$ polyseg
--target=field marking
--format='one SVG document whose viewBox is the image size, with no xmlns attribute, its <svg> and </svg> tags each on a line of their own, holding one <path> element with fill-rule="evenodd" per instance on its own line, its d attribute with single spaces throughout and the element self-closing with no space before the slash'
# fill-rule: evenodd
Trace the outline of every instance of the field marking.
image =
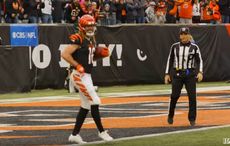
<svg viewBox="0 0 230 146">
<path fill-rule="evenodd" d="M 69 96 L 53 96 L 37 97 L 30 97 L 26 98 L 12 99 L 0 99 L 0 103 L 16 103 L 27 102 L 31 102 L 46 101 L 50 101 L 65 100 L 70 100 L 79 99 L 79 95 L 77 94 L 76 93 L 73 97 L 72 94 Z"/>
<path fill-rule="evenodd" d="M 230 125 L 220 125 L 222 126 L 217 126 L 207 127 L 192 129 L 179 130 L 177 131 L 167 132 L 152 134 L 137 136 L 128 137 L 115 139 L 114 140 L 110 142 L 100 141 L 88 142 L 90 143 L 82 144 L 83 145 L 88 145 L 99 144 L 108 143 L 120 141 L 131 140 L 145 138 L 153 137 L 162 136 L 174 134 L 187 133 L 192 132 L 203 131 L 213 129 L 223 128 L 230 127 Z M 72 145 L 67 145 L 70 146 L 74 146 Z"/>
<path fill-rule="evenodd" d="M 194 129 L 182 130 L 170 132 L 151 134 L 139 136 L 135 136 L 115 139 L 114 141 L 119 141 L 124 140 L 141 138 L 146 137 L 158 136 L 170 134 L 175 133 L 180 133 L 194 131 L 198 131 L 202 130 L 211 129 L 215 127 L 219 128 L 220 127 L 225 127 L 225 126 L 229 127 L 230 125 L 228 125 L 230 123 L 229 118 L 224 122 L 218 123 L 219 124 L 227 124 L 227 125 L 217 126 L 212 126 L 217 124 L 214 122 L 220 122 L 218 121 L 211 121 L 213 122 L 208 124 L 210 125 L 205 125 L 204 123 L 206 119 L 202 119 L 202 121 L 198 121 L 197 124 L 199 126 L 211 126 L 211 127 L 200 128 Z M 150 102 L 158 102 L 163 100 L 164 101 L 168 101 L 169 97 L 135 97 L 131 97 L 125 93 L 126 95 L 124 98 L 119 95 L 118 98 L 104 98 L 101 100 L 106 101 L 104 105 L 123 104 L 127 104 L 127 101 L 135 100 L 138 99 L 137 103 Z M 2 127 L 2 131 L 7 130 L 35 130 L 45 128 L 42 130 L 47 130 L 63 129 L 72 129 L 74 123 L 70 124 L 61 125 L 57 127 L 53 126 L 49 126 L 49 129 L 45 126 L 29 126 L 31 127 L 25 126 L 13 126 L 10 128 L 4 126 Z M 46 104 L 49 102 L 60 105 L 60 101 L 63 106 L 75 106 L 78 104 L 76 97 L 72 98 L 72 97 L 68 99 L 76 99 L 74 100 L 68 101 L 69 103 L 64 105 L 62 100 L 61 102 L 61 95 L 59 98 L 53 97 L 48 97 L 45 99 L 50 99 L 45 101 Z M 122 117 L 113 117 L 109 118 L 102 118 L 105 128 L 129 128 L 127 127 L 120 127 L 114 126 L 116 127 L 110 127 L 112 122 L 110 121 L 113 121 L 122 125 L 126 125 L 128 124 L 121 120 L 120 119 Z M 219 95 L 216 95 L 217 99 L 213 98 L 209 99 L 204 96 L 198 96 L 199 100 L 204 100 L 208 101 L 212 103 L 219 101 L 217 102 L 223 101 L 220 103 L 224 103 L 223 100 L 228 101 L 230 101 L 230 99 L 226 98 L 218 99 Z M 165 117 L 161 120 L 156 120 L 156 118 L 160 119 L 158 118 L 160 117 L 156 117 L 152 119 L 153 116 L 145 116 L 149 119 L 155 121 L 162 122 L 157 126 L 161 127 L 167 125 L 166 119 L 167 115 L 160 115 Z M 228 85 L 228 90 L 224 91 L 225 90 L 223 87 L 219 87 L 219 89 L 213 91 L 213 89 L 207 88 L 209 90 L 203 90 L 199 92 L 206 92 L 211 91 L 211 93 L 218 91 L 218 93 L 230 93 L 229 87 Z M 183 120 L 183 123 L 179 122 L 174 124 L 173 127 L 182 126 L 189 126 L 188 121 Z M 91 121 L 83 126 L 85 128 L 95 128 L 95 124 L 93 123 L 91 118 Z M 133 117 L 129 117 L 125 119 L 129 121 L 135 120 L 136 122 L 140 119 L 143 119 L 141 117 L 137 118 Z M 216 110 L 214 114 L 219 115 L 226 118 L 228 116 L 222 116 L 226 113 L 221 112 L 223 111 L 217 112 L 220 110 Z M 186 117 L 187 117 L 187 113 L 185 111 L 185 113 L 179 116 L 178 114 L 177 118 L 180 119 Z M 187 101 L 187 96 L 182 96 L 184 97 L 181 97 L 180 101 Z M 27 103 L 23 105 L 30 104 L 32 105 L 33 107 L 35 103 L 39 98 L 36 98 L 36 100 L 31 103 Z M 120 109 L 119 107 L 117 111 L 117 109 L 111 108 L 113 111 L 113 113 L 115 109 L 118 113 Z M 159 94 L 153 91 L 151 91 L 152 95 L 154 94 L 159 95 Z M 151 126 L 152 127 L 157 127 L 153 122 Z M 205 113 L 210 112 L 210 110 L 204 110 Z M 143 125 L 138 125 L 140 129 Z M 97 141 L 100 143 L 105 143 L 102 141 Z M 95 144 L 95 142 L 92 142 L 88 144 Z M 15 111 L 12 113 L 16 113 L 19 111 Z M 144 123 L 140 120 L 139 122 L 140 123 Z M 135 126 L 135 128 L 138 128 L 138 126 Z M 39 102 L 37 103 L 41 103 L 40 99 Z M 58 102 L 55 100 L 60 100 Z M 43 105 L 43 106 L 47 106 L 48 105 Z M 67 110 L 62 110 L 65 111 L 69 111 Z M 28 102 L 26 98 L 26 102 Z M 71 102 L 75 102 L 74 104 Z M 118 122 L 117 119 L 119 119 L 119 120 Z M 40 98 L 41 99 L 44 97 Z M 37 105 L 40 106 L 42 105 Z M 177 110 L 180 111 L 182 110 Z"/>
<path fill-rule="evenodd" d="M 160 111 L 156 111 L 154 112 L 150 110 L 148 111 L 153 115 L 149 116 L 145 116 L 145 119 L 141 116 L 135 117 L 130 116 L 126 117 L 107 117 L 102 119 L 106 128 L 133 128 L 131 127 L 127 127 L 131 122 L 133 127 L 157 127 L 168 126 L 166 121 L 167 115 L 167 110 L 163 109 Z M 230 116 L 225 114 L 230 111 L 229 107 L 228 109 L 222 110 L 217 110 L 218 107 L 213 108 L 215 111 L 210 111 L 210 106 L 208 109 L 204 109 L 200 111 L 198 116 L 200 116 L 199 120 L 196 124 L 202 126 L 207 125 L 207 122 L 210 117 L 217 115 L 220 117 L 221 121 L 217 121 L 215 120 L 208 124 L 210 125 L 226 124 L 230 124 Z M 157 96 L 151 97 L 147 96 L 145 97 L 133 97 L 105 98 L 101 100 L 105 103 L 102 105 L 110 105 L 115 103 L 118 104 L 130 104 L 132 100 L 142 105 L 144 103 L 148 102 L 152 103 L 163 102 L 168 101 L 169 97 L 155 97 Z M 0 103 L 0 106 L 5 106 L 10 107 L 8 106 L 16 107 L 23 106 L 21 107 L 27 106 L 31 107 L 40 106 L 38 107 L 45 106 L 67 106 L 65 107 L 72 106 L 79 106 L 79 103 L 71 100 L 72 101 L 61 101 L 57 102 L 57 101 L 42 102 L 24 103 L 26 104 L 18 103 L 5 105 Z M 0 126 L 0 130 L 28 130 L 28 126 L 30 126 L 30 130 L 47 130 L 47 125 L 34 126 L 32 125 L 22 126 L 24 125 L 17 125 L 15 126 Z M 175 119 L 176 123 L 172 126 L 188 126 L 188 123 L 186 119 L 187 115 L 187 108 L 180 108 L 175 112 L 179 115 Z M 217 98 L 213 98 L 209 99 L 204 96 L 199 96 L 198 101 L 199 99 L 198 108 L 200 103 L 204 102 L 203 106 L 204 105 L 209 106 L 218 102 L 225 103 L 230 103 L 230 98 L 223 98 L 219 99 Z M 101 106 L 101 112 L 108 113 L 110 112 L 114 113 L 118 113 L 122 112 L 122 109 L 127 113 L 140 113 L 146 110 L 140 108 L 136 108 L 136 110 L 129 111 L 124 108 L 115 108 L 114 107 L 110 108 Z M 3 117 L 16 116 L 21 116 L 20 113 L 27 113 L 31 116 L 29 112 L 36 111 L 47 111 L 51 112 L 51 111 L 56 113 L 57 110 L 49 110 L 28 110 L 12 111 L 2 114 Z M 52 130 L 59 129 L 57 130 L 66 129 L 72 129 L 73 123 L 70 125 L 57 125 L 56 128 L 54 124 L 52 127 Z M 184 102 L 188 100 L 186 96 L 182 96 L 178 102 L 178 107 L 185 106 Z M 82 126 L 88 128 L 95 128 L 95 123 L 88 123 Z M 66 113 L 67 112 L 72 112 L 69 110 L 60 110 Z M 148 125 L 145 122 L 146 120 L 151 121 Z M 184 114 L 178 114 L 177 112 L 181 112 Z M 160 115 L 154 115 L 154 113 L 158 113 Z M 24 114 L 22 116 L 25 117 L 28 115 Z M 41 114 L 39 113 L 33 113 L 36 114 Z M 50 113 L 44 113 L 47 114 L 52 114 Z M 158 122 L 155 121 L 160 121 L 160 123 Z M 225 93 L 229 93 L 229 91 Z M 117 124 L 110 124 L 115 123 Z M 223 105 L 218 105 L 221 106 Z"/>
<path fill-rule="evenodd" d="M 145 128 L 152 127 L 158 128 L 161 127 L 172 127 L 189 126 L 189 122 L 187 120 L 187 111 L 178 110 L 176 113 L 175 122 L 173 125 L 168 125 L 167 120 L 167 114 L 150 115 L 135 117 L 110 117 L 102 118 L 103 123 L 105 128 L 107 129 L 118 128 L 124 128 L 122 129 L 131 128 L 142 128 L 147 127 Z M 229 125 L 230 121 L 230 115 L 225 113 L 229 113 L 230 110 L 224 110 L 226 111 L 220 110 L 211 111 L 209 110 L 200 110 L 199 113 L 197 122 L 197 126 L 202 126 L 223 125 Z M 36 130 L 40 131 L 45 130 L 61 130 L 72 129 L 74 125 L 74 121 L 68 124 L 48 125 L 22 125 L 4 126 L 0 126 L 0 130 L 14 130 L 19 131 Z M 95 129 L 96 127 L 92 119 L 88 119 L 87 123 L 83 124 L 83 128 L 90 129 Z M 209 119 L 217 114 L 219 118 L 213 119 L 210 123 Z M 208 115 L 206 114 L 209 113 Z M 148 121 L 147 123 L 145 122 Z"/>
<path fill-rule="evenodd" d="M 31 136 L 27 135 L 29 136 L 0 136 L 0 139 L 18 139 L 31 138 L 41 138 L 46 136 Z"/>
<path fill-rule="evenodd" d="M 29 102 L 33 102 L 50 101 L 67 100 L 79 100 L 79 95 L 77 92 L 76 94 L 72 94 L 64 96 L 55 96 L 37 97 L 32 97 L 16 99 L 0 99 L 0 103 L 14 103 Z M 169 94 L 171 93 L 171 89 L 167 89 L 165 90 L 155 90 L 141 91 L 135 92 L 137 91 L 125 92 L 105 93 L 99 93 L 97 94 L 101 97 L 121 97 L 138 96 L 149 96 L 158 95 Z M 230 90 L 230 86 L 219 86 L 217 87 L 203 87 L 197 88 L 197 92 L 200 93 L 198 92 L 216 91 Z M 182 92 L 182 93 L 186 93 L 186 91 L 183 87 Z"/>
<path fill-rule="evenodd" d="M 12 130 L 0 130 L 0 133 L 5 133 L 12 132 Z"/>
<path fill-rule="evenodd" d="M 121 97 L 134 96 L 149 96 L 156 95 L 171 94 L 171 89 L 166 89 L 164 90 L 153 90 L 143 91 L 133 92 L 129 92 L 113 93 L 106 93 L 100 94 L 104 97 L 119 97 L 123 96 Z M 217 91 L 230 90 L 230 86 L 218 86 L 216 87 L 203 87 L 197 88 L 197 92 L 202 92 L 213 91 Z M 183 88 L 181 93 L 187 93 L 184 87 Z"/>
</svg>

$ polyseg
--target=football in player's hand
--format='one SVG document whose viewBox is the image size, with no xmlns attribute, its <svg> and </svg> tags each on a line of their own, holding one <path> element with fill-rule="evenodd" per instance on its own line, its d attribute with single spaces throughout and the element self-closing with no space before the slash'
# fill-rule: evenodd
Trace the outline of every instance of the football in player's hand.
<svg viewBox="0 0 230 146">
<path fill-rule="evenodd" d="M 94 56 L 94 60 L 103 59 L 101 58 L 108 57 L 110 55 L 109 50 L 107 47 L 97 46 L 95 49 Z"/>
</svg>

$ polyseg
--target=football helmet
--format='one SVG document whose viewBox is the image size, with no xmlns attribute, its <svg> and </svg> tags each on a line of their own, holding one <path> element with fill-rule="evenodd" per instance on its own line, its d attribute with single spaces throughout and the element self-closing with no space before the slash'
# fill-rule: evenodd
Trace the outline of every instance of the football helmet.
<svg viewBox="0 0 230 146">
<path fill-rule="evenodd" d="M 79 30 L 84 33 L 85 33 L 85 35 L 89 37 L 93 37 L 95 35 L 96 29 L 96 23 L 94 17 L 90 15 L 86 14 L 87 15 L 83 15 L 79 20 Z"/>
</svg>

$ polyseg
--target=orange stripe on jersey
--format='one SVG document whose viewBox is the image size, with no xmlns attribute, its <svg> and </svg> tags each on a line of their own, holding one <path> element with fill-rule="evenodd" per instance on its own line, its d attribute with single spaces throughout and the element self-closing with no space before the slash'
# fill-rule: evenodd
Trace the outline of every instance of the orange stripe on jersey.
<svg viewBox="0 0 230 146">
<path fill-rule="evenodd" d="M 79 38 L 81 43 L 82 43 L 82 37 L 78 34 L 75 35 L 79 37 L 77 38 Z"/>
<path fill-rule="evenodd" d="M 78 43 L 82 44 L 82 38 L 79 34 L 75 33 L 77 34 L 73 34 L 69 36 L 69 39 L 73 42 L 80 42 Z"/>
</svg>

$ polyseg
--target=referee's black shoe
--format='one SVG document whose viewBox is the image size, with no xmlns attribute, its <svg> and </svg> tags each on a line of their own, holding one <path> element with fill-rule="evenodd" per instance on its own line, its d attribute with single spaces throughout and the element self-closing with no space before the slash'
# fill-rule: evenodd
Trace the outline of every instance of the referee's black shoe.
<svg viewBox="0 0 230 146">
<path fill-rule="evenodd" d="M 193 126 L 197 125 L 196 124 L 195 121 L 190 121 L 190 125 Z"/>
<path fill-rule="evenodd" d="M 173 124 L 173 118 L 168 117 L 167 121 L 169 125 L 170 124 Z"/>
</svg>

